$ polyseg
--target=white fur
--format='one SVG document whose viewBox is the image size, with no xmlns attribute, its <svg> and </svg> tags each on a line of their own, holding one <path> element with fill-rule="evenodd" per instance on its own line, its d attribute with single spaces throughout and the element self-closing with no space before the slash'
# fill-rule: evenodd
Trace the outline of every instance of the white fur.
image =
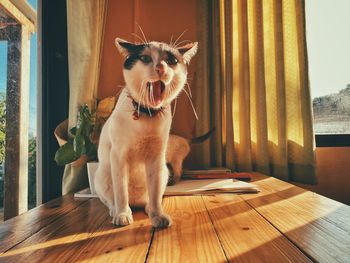
<svg viewBox="0 0 350 263">
<path fill-rule="evenodd" d="M 171 223 L 171 219 L 162 209 L 162 198 L 168 179 L 168 171 L 166 165 L 166 154 L 172 118 L 170 104 L 173 99 L 177 97 L 186 82 L 187 70 L 185 63 L 189 63 L 189 56 L 193 56 L 197 48 L 197 43 L 189 46 L 187 52 L 181 53 L 165 44 L 157 42 L 151 42 L 149 47 L 145 49 L 143 53 L 152 56 L 153 62 L 147 65 L 140 61 L 136 62 L 132 69 L 123 71 L 126 85 L 121 94 L 114 110 L 101 131 L 98 153 L 99 163 L 95 178 L 95 187 L 100 200 L 109 208 L 110 214 L 113 218 L 112 222 L 116 225 L 127 225 L 133 222 L 130 206 L 145 206 L 154 227 L 168 227 Z M 161 79 L 165 84 L 164 98 L 159 105 L 152 104 L 147 88 L 147 81 L 153 82 Z M 142 115 L 137 120 L 133 119 L 134 108 L 130 94 L 136 102 L 155 108 L 164 107 L 163 113 L 153 117 Z M 170 50 L 176 54 L 180 62 L 175 66 L 168 66 L 162 57 L 165 50 Z M 117 45 L 122 54 L 127 55 L 128 51 L 119 44 L 124 40 L 117 39 Z M 159 64 L 163 65 L 165 71 L 163 75 L 158 75 L 155 68 Z M 186 61 L 183 60 L 182 55 L 186 56 Z"/>
</svg>

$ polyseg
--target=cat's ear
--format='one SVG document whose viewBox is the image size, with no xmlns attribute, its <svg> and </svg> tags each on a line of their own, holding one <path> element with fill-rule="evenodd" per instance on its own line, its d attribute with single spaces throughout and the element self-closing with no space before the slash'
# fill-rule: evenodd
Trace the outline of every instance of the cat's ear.
<svg viewBox="0 0 350 263">
<path fill-rule="evenodd" d="M 187 64 L 188 64 L 193 56 L 197 53 L 198 47 L 198 42 L 193 42 L 195 43 L 189 43 L 181 47 L 177 48 L 180 53 L 181 54 L 182 54 L 184 62 Z"/>
<path fill-rule="evenodd" d="M 138 46 L 125 40 L 120 38 L 116 38 L 115 40 L 115 44 L 122 55 L 126 57 L 130 55 L 130 53 L 132 53 L 136 48 Z"/>
</svg>

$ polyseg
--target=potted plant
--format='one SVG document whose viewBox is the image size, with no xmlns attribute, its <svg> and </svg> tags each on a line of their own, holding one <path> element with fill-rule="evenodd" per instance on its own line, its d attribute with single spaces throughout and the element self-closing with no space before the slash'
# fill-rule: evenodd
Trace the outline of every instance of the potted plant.
<svg viewBox="0 0 350 263">
<path fill-rule="evenodd" d="M 106 98 L 97 102 L 96 110 L 94 109 L 90 110 L 87 105 L 82 105 L 78 111 L 77 124 L 69 130 L 69 135 L 68 132 L 68 120 L 64 121 L 57 126 L 54 132 L 59 145 L 60 146 L 55 155 L 55 160 L 58 165 L 63 165 L 70 164 L 73 166 L 81 166 L 87 164 L 88 175 L 91 192 L 94 193 L 93 177 L 97 166 L 97 150 L 100 133 L 103 125 L 113 111 L 116 101 L 116 96 Z"/>
</svg>

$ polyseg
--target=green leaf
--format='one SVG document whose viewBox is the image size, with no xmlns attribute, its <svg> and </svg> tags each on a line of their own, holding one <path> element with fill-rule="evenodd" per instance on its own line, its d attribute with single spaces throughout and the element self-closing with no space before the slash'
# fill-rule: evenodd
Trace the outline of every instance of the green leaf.
<svg viewBox="0 0 350 263">
<path fill-rule="evenodd" d="M 76 160 L 82 155 L 87 155 L 90 160 L 97 160 L 97 151 L 96 146 L 91 142 L 90 135 L 93 130 L 94 124 L 95 119 L 94 112 L 90 112 L 88 105 L 84 105 L 79 109 L 77 119 L 77 123 L 76 127 L 71 128 L 70 132 L 74 137 L 68 141 L 68 143 L 61 147 L 56 153 L 55 160 L 59 165 L 63 165 L 71 162 Z"/>
<path fill-rule="evenodd" d="M 55 155 L 55 160 L 58 165 L 64 165 L 72 162 L 78 159 L 79 157 L 79 156 L 74 150 L 73 146 L 71 142 L 69 142 L 65 144 L 58 149 Z"/>
<path fill-rule="evenodd" d="M 73 140 L 73 150 L 79 155 L 85 154 L 85 139 L 82 135 L 78 134 L 77 134 Z"/>
</svg>

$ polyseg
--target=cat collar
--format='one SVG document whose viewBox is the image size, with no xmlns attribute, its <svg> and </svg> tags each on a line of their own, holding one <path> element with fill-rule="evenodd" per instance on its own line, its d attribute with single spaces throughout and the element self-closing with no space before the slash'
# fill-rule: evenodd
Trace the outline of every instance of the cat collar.
<svg viewBox="0 0 350 263">
<path fill-rule="evenodd" d="M 137 103 L 131 96 L 132 103 L 134 108 L 133 114 L 133 118 L 134 120 L 138 120 L 141 114 L 144 114 L 149 117 L 154 117 L 163 112 L 164 108 L 165 107 L 156 108 L 158 109 L 146 107 L 141 104 Z"/>
</svg>

